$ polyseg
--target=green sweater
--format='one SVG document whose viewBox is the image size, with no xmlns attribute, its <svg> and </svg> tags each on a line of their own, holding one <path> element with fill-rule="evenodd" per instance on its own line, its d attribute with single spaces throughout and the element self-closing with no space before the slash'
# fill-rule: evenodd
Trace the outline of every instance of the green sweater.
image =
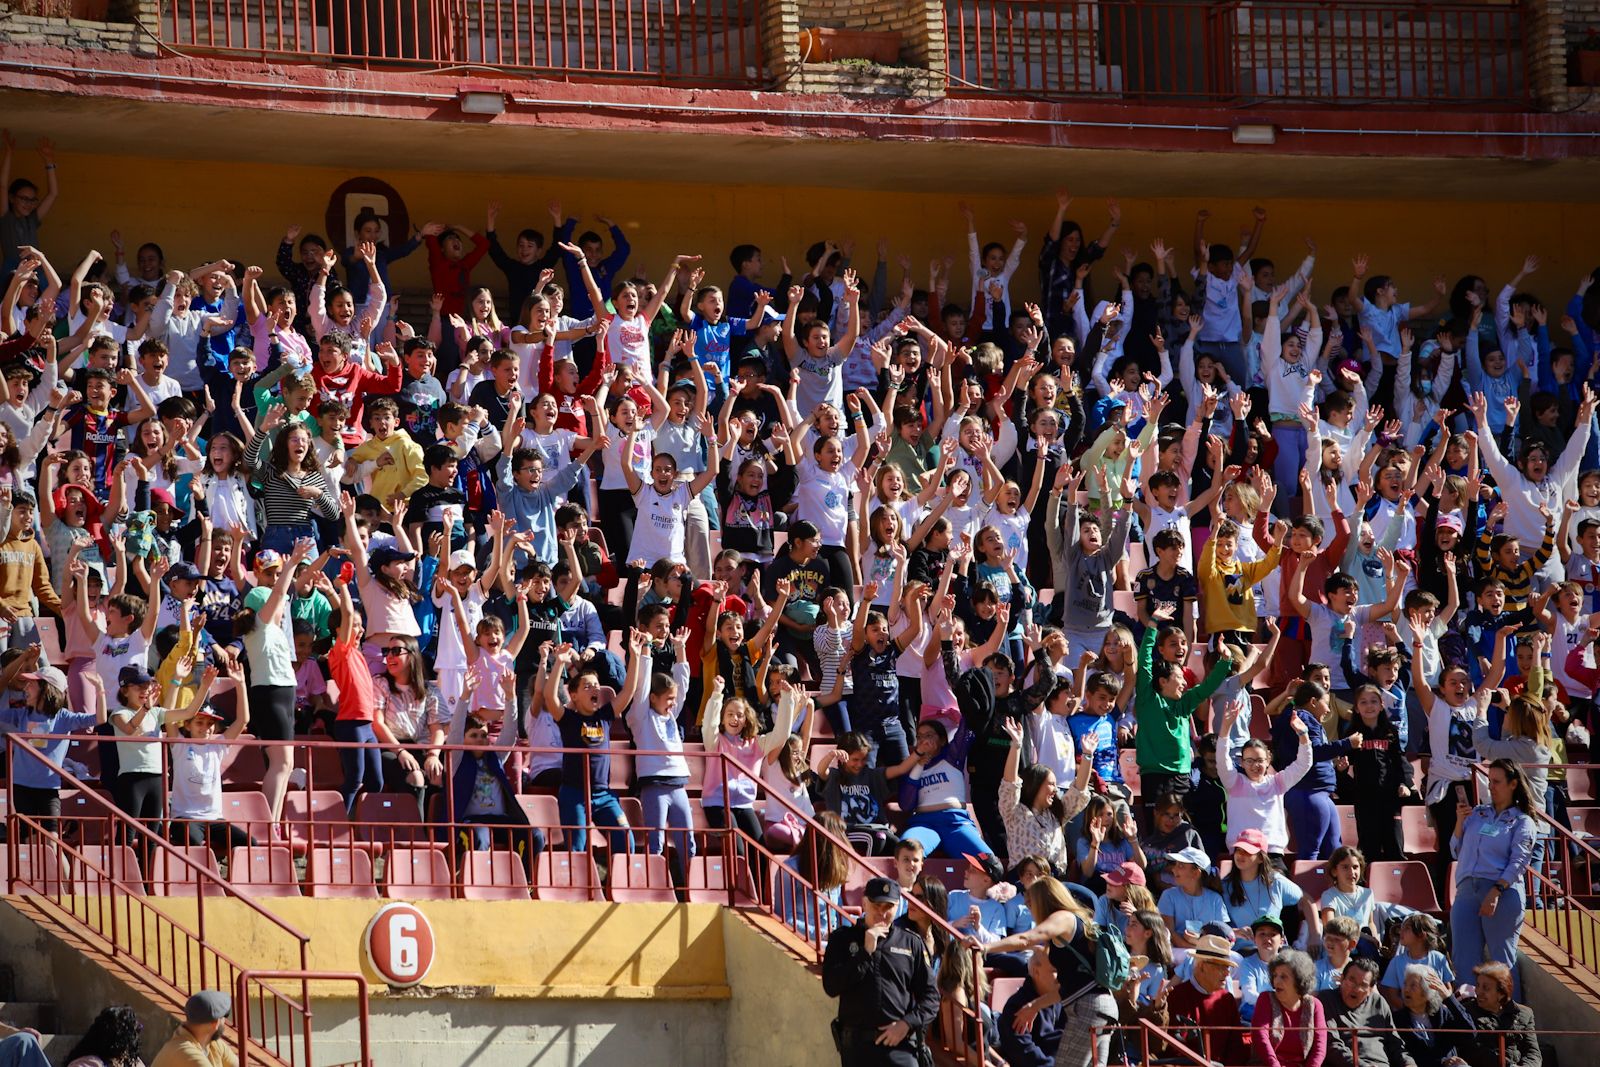
<svg viewBox="0 0 1600 1067">
<path fill-rule="evenodd" d="M 1191 768 L 1190 720 L 1195 708 L 1208 699 L 1233 670 L 1231 659 L 1221 659 L 1204 680 L 1175 699 L 1166 698 L 1156 691 L 1152 670 L 1157 634 L 1157 627 L 1146 627 L 1139 651 L 1135 716 L 1138 727 L 1136 738 L 1137 765 L 1142 773 L 1188 774 Z"/>
</svg>

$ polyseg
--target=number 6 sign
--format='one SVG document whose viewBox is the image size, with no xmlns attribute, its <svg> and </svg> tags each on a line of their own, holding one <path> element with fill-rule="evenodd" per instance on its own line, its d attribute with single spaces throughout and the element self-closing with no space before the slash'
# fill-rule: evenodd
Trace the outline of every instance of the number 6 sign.
<svg viewBox="0 0 1600 1067">
<path fill-rule="evenodd" d="M 364 961 L 373 973 L 392 987 L 410 987 L 422 982 L 431 968 L 434 958 L 435 945 L 433 932 L 427 919 L 416 907 L 408 903 L 396 902 L 381 908 L 368 923 L 362 936 L 362 948 Z"/>
</svg>

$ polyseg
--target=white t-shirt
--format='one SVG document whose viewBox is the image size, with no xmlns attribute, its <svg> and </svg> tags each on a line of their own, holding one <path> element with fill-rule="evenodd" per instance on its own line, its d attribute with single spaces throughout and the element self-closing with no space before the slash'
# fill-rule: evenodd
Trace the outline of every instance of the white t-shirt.
<svg viewBox="0 0 1600 1067">
<path fill-rule="evenodd" d="M 896 574 L 898 567 L 897 559 L 892 555 L 880 555 L 877 543 L 869 543 L 860 557 L 860 562 L 863 584 L 878 583 L 879 587 L 878 593 L 872 602 L 875 607 L 887 608 L 893 593 Z"/>
<path fill-rule="evenodd" d="M 996 527 L 1000 534 L 1005 548 L 1016 551 L 1015 566 L 1019 574 L 1026 573 L 1029 551 L 1028 531 L 1030 516 L 1026 509 L 1019 507 L 1015 514 L 1007 515 L 996 509 L 991 509 L 985 518 L 985 522 Z"/>
<path fill-rule="evenodd" d="M 628 486 L 623 473 L 623 450 L 626 446 L 627 436 L 614 426 L 607 431 L 610 436 L 610 444 L 602 450 L 603 473 L 600 488 L 604 490 L 627 490 Z M 637 477 L 643 482 L 650 482 L 650 470 L 653 454 L 650 443 L 655 435 L 653 429 L 647 426 L 641 429 L 631 459 L 631 464 Z"/>
<path fill-rule="evenodd" d="M 1152 502 L 1149 506 L 1151 520 L 1149 526 L 1144 532 L 1147 545 L 1151 542 L 1157 532 L 1167 529 L 1176 530 L 1184 539 L 1178 566 L 1193 573 L 1194 569 L 1190 518 L 1182 507 L 1169 511 Z M 1154 562 L 1154 550 L 1152 546 L 1149 551 L 1150 561 Z"/>
<path fill-rule="evenodd" d="M 1346 645 L 1359 637 L 1361 627 L 1371 621 L 1373 605 L 1361 605 L 1348 615 L 1340 615 L 1325 605 L 1308 601 L 1308 624 L 1311 635 L 1311 662 L 1326 664 L 1330 670 L 1332 688 L 1336 690 L 1350 688 L 1344 669 L 1343 653 Z M 1355 636 L 1347 636 L 1343 630 L 1346 623 L 1355 624 Z"/>
<path fill-rule="evenodd" d="M 141 631 L 136 630 L 122 637 L 113 637 L 103 633 L 95 642 L 95 671 L 104 684 L 109 698 L 114 698 L 119 682 L 119 676 L 122 668 L 131 664 L 147 665 L 148 645 Z"/>
<path fill-rule="evenodd" d="M 1443 661 L 1439 646 L 1439 637 L 1448 631 L 1436 618 L 1421 636 L 1420 652 L 1413 670 L 1420 670 L 1421 681 L 1430 686 L 1437 686 L 1443 667 Z M 1414 634 L 1408 618 L 1399 612 L 1400 616 L 1396 628 L 1407 645 L 1411 645 L 1418 635 Z"/>
<path fill-rule="evenodd" d="M 670 492 L 664 495 L 658 492 L 653 484 L 645 484 L 633 495 L 638 511 L 627 560 L 643 559 L 647 568 L 662 559 L 679 560 L 684 558 L 686 518 L 692 499 L 688 483 L 680 482 L 674 484 Z"/>
<path fill-rule="evenodd" d="M 454 604 L 447 592 L 433 596 L 434 605 L 440 610 L 436 665 L 436 670 L 467 670 L 465 651 L 454 617 Z M 479 582 L 474 582 L 462 599 L 462 605 L 466 620 L 468 633 L 475 635 L 477 626 L 483 616 L 484 596 Z"/>
<path fill-rule="evenodd" d="M 636 315 L 632 320 L 625 320 L 619 316 L 613 320 L 606 334 L 606 343 L 612 362 L 627 367 L 638 377 L 648 380 L 653 380 L 649 339 L 650 323 L 641 315 Z"/>
<path fill-rule="evenodd" d="M 795 498 L 798 503 L 796 518 L 813 523 L 820 530 L 822 544 L 838 546 L 845 543 L 849 522 L 851 495 L 857 468 L 854 462 L 848 459 L 834 472 L 823 471 L 811 458 L 806 458 L 798 465 Z"/>
<path fill-rule="evenodd" d="M 221 764 L 227 747 L 224 743 L 190 741 L 169 746 L 169 756 L 172 766 L 170 794 L 170 810 L 173 817 L 181 819 L 216 821 L 222 819 L 221 798 Z"/>
<path fill-rule="evenodd" d="M 1469 778 L 1476 755 L 1472 736 L 1473 728 L 1478 722 L 1478 704 L 1474 701 L 1459 707 L 1449 705 L 1441 698 L 1436 698 L 1428 718 L 1431 759 L 1429 765 L 1429 777 L 1450 782 L 1464 781 Z M 1436 801 L 1429 791 L 1429 803 Z"/>
<path fill-rule="evenodd" d="M 1583 615 L 1577 624 L 1569 623 L 1558 610 L 1553 613 L 1555 624 L 1552 643 L 1553 661 L 1553 672 L 1557 680 L 1570 696 L 1577 698 L 1589 698 L 1594 694 L 1590 688 L 1573 678 L 1568 672 L 1566 664 L 1572 650 L 1581 646 L 1586 633 Z"/>
<path fill-rule="evenodd" d="M 950 533 L 952 542 L 959 541 L 962 534 L 969 534 L 975 537 L 982 524 L 983 508 L 980 502 L 961 507 L 952 504 L 945 509 L 944 516 L 951 525 Z"/>
<path fill-rule="evenodd" d="M 571 461 L 573 442 L 579 437 L 574 430 L 557 428 L 548 433 L 539 434 L 530 427 L 524 430 L 522 440 L 518 444 L 535 449 L 543 456 L 546 471 L 552 474 Z"/>
</svg>

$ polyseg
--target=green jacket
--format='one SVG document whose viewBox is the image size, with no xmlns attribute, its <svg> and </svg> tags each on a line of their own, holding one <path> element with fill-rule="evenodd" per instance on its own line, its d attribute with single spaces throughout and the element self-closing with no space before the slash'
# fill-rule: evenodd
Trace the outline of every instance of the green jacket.
<svg viewBox="0 0 1600 1067">
<path fill-rule="evenodd" d="M 1137 764 L 1141 772 L 1187 774 L 1191 769 L 1190 720 L 1196 707 L 1208 699 L 1233 670 L 1231 659 L 1222 659 L 1199 684 L 1187 690 L 1178 699 L 1169 699 L 1156 692 L 1152 671 L 1157 633 L 1157 627 L 1146 627 L 1139 649 L 1135 717 L 1138 727 L 1136 738 Z"/>
</svg>

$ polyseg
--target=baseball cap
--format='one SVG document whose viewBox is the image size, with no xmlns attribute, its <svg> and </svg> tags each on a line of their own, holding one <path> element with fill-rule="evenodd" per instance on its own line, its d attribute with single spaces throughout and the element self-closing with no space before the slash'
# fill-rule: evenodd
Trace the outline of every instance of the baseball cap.
<svg viewBox="0 0 1600 1067">
<path fill-rule="evenodd" d="M 152 501 L 161 503 L 171 507 L 176 507 L 175 499 L 172 493 L 169 489 L 162 487 L 158 487 L 150 490 L 150 494 Z"/>
<path fill-rule="evenodd" d="M 211 704 L 207 703 L 194 713 L 194 718 L 206 718 L 214 720 L 218 722 L 226 722 L 225 717 L 218 713 Z"/>
<path fill-rule="evenodd" d="M 166 581 L 181 580 L 199 580 L 203 578 L 202 572 L 192 563 L 185 560 L 175 564 L 166 572 Z"/>
<path fill-rule="evenodd" d="M 766 304 L 763 310 L 763 320 L 781 322 L 785 320 L 785 314 L 776 310 L 771 304 Z"/>
<path fill-rule="evenodd" d="M 874 903 L 898 903 L 901 898 L 901 891 L 897 882 L 888 878 L 878 877 L 868 881 L 863 891 L 863 898 Z"/>
<path fill-rule="evenodd" d="M 382 546 L 369 552 L 369 570 L 376 575 L 382 567 L 391 563 L 408 561 L 416 558 L 416 553 L 403 551 L 391 544 Z"/>
<path fill-rule="evenodd" d="M 58 668 L 51 666 L 41 666 L 37 670 L 21 674 L 20 677 L 25 680 L 32 680 L 47 684 L 65 692 L 68 687 L 67 675 Z"/>
<path fill-rule="evenodd" d="M 186 1003 L 185 1010 L 186 1022 L 193 1024 L 209 1023 L 227 1019 L 231 1015 L 232 1005 L 230 996 L 224 992 L 213 990 L 203 990 L 191 996 Z"/>
<path fill-rule="evenodd" d="M 1234 843 L 1233 848 L 1253 855 L 1265 852 L 1267 848 L 1267 843 L 1264 833 L 1258 828 L 1251 827 L 1240 832 L 1238 839 Z"/>
<path fill-rule="evenodd" d="M 1003 880 L 1004 871 L 999 862 L 992 854 L 983 853 L 981 854 L 966 854 L 964 857 L 967 863 L 974 869 L 982 872 L 989 877 L 992 882 L 999 882 Z"/>
<path fill-rule="evenodd" d="M 282 565 L 284 559 L 280 553 L 272 549 L 262 549 L 256 553 L 254 559 L 256 567 L 263 569 Z"/>
<path fill-rule="evenodd" d="M 464 566 L 477 569 L 476 557 L 472 551 L 467 549 L 459 549 L 451 553 L 448 570 L 454 570 Z"/>
<path fill-rule="evenodd" d="M 1460 535 L 1464 530 L 1464 521 L 1458 513 L 1450 512 L 1439 516 L 1437 522 L 1437 528 L 1444 529 L 1451 529 Z"/>
<path fill-rule="evenodd" d="M 1103 877 L 1107 885 L 1133 885 L 1144 886 L 1148 884 L 1144 870 L 1134 861 L 1126 861 L 1118 867 L 1111 871 L 1105 873 Z"/>
<path fill-rule="evenodd" d="M 1281 932 L 1284 928 L 1281 918 L 1270 913 L 1261 915 L 1252 922 L 1250 927 L 1253 932 L 1263 926 L 1273 926 Z"/>
<path fill-rule="evenodd" d="M 133 663 L 122 667 L 118 676 L 118 686 L 147 685 L 156 679 L 144 665 Z"/>
<path fill-rule="evenodd" d="M 1211 866 L 1210 857 L 1198 847 L 1190 846 L 1170 854 L 1169 858 L 1173 862 L 1187 863 L 1199 867 L 1203 870 L 1208 870 Z"/>
</svg>

